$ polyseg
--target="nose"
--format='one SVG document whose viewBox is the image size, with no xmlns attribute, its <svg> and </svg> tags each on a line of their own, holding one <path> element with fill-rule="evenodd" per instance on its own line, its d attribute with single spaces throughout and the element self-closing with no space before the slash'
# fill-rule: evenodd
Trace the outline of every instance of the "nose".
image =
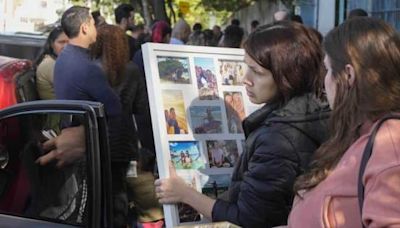
<svg viewBox="0 0 400 228">
<path fill-rule="evenodd" d="M 253 86 L 253 83 L 251 79 L 251 75 L 249 71 L 251 70 L 247 69 L 245 74 L 244 75 L 243 80 L 243 84 L 247 86 Z"/>
</svg>

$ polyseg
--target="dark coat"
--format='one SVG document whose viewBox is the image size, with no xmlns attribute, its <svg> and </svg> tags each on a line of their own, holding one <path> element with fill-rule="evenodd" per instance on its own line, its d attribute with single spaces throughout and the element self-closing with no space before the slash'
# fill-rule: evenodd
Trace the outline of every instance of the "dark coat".
<svg viewBox="0 0 400 228">
<path fill-rule="evenodd" d="M 280 108 L 275 104 L 266 105 L 252 114 L 244 120 L 243 127 L 246 137 L 245 149 L 235 167 L 228 193 L 228 202 L 218 198 L 213 208 L 212 215 L 213 221 L 227 221 L 245 227 L 270 227 L 286 224 L 293 199 L 293 185 L 296 178 L 306 170 L 313 153 L 327 137 L 327 128 L 328 108 L 315 99 L 311 94 L 293 98 L 287 104 Z"/>
<path fill-rule="evenodd" d="M 110 140 L 110 147 L 117 151 L 120 156 L 115 160 L 121 161 L 138 160 L 138 136 L 136 128 L 133 121 L 133 114 L 148 115 L 149 113 L 149 107 L 145 82 L 141 71 L 133 62 L 129 62 L 125 67 L 125 70 L 123 74 L 121 83 L 116 87 L 114 89 L 119 96 L 122 108 L 121 131 L 117 140 Z"/>
</svg>

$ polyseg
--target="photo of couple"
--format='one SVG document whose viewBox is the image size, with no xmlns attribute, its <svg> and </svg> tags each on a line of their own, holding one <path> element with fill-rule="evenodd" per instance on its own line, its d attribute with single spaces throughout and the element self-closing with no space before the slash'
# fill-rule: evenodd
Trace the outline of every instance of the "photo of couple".
<svg viewBox="0 0 400 228">
<path fill-rule="evenodd" d="M 167 132 L 167 134 L 187 134 L 188 132 L 186 116 L 184 105 L 184 101 L 182 91 L 176 90 L 164 90 L 163 93 L 164 112 Z"/>
</svg>

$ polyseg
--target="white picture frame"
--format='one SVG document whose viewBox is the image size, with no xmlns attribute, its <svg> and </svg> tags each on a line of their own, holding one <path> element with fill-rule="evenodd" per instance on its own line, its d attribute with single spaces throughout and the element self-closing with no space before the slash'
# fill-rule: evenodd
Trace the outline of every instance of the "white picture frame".
<svg viewBox="0 0 400 228">
<path fill-rule="evenodd" d="M 206 189 L 211 185 L 208 181 L 212 180 L 214 189 L 217 195 L 220 185 L 222 189 L 228 187 L 234 164 L 242 152 L 245 138 L 241 126 L 241 121 L 252 112 L 260 107 L 251 103 L 249 100 L 242 82 L 247 67 L 243 60 L 245 50 L 241 49 L 147 43 L 142 47 L 150 109 L 160 178 L 167 178 L 169 174 L 169 160 L 173 161 L 178 174 L 199 191 Z M 178 209 L 176 205 L 164 205 L 164 214 L 167 227 L 174 227 L 189 222 L 180 218 Z M 201 218 L 200 221 L 190 221 L 189 223 L 205 221 Z"/>
</svg>

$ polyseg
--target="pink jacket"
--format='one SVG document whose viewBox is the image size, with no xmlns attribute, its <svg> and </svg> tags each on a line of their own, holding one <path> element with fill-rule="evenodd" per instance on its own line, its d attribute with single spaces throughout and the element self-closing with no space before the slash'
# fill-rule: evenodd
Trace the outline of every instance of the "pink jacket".
<svg viewBox="0 0 400 228">
<path fill-rule="evenodd" d="M 302 193 L 303 199 L 296 197 L 288 222 L 288 227 L 300 227 L 298 228 L 311 227 L 315 228 L 322 227 L 343 227 L 354 228 L 361 227 L 361 220 L 358 206 L 357 187 L 357 181 L 362 154 L 367 142 L 373 126 L 371 123 L 365 123 L 361 130 L 361 137 L 352 144 L 328 177 L 316 187 L 308 192 Z M 366 227 L 400 227 L 400 120 L 388 120 L 381 126 L 376 137 L 373 152 L 365 171 L 363 178 L 363 182 L 365 187 L 365 191 L 362 220 Z"/>
</svg>

